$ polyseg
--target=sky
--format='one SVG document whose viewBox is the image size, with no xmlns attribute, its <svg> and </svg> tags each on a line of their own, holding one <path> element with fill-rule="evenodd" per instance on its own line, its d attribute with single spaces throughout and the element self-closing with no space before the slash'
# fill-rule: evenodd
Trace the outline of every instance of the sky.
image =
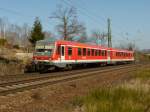
<svg viewBox="0 0 150 112">
<path fill-rule="evenodd" d="M 98 30 L 102 32 L 106 32 L 107 30 L 107 19 L 110 18 L 111 20 L 112 35 L 113 45 L 122 44 L 130 42 L 135 43 L 138 48 L 141 49 L 150 49 L 150 13 L 149 15 L 150 7 L 150 0 L 0 0 L 0 17 L 5 17 L 6 19 L 7 17 L 10 22 L 15 24 L 22 25 L 26 23 L 30 26 L 32 26 L 35 19 L 35 17 L 39 17 L 42 23 L 43 27 L 43 29 L 47 31 L 56 32 L 56 28 L 55 27 L 57 23 L 55 19 L 49 19 L 53 12 L 55 12 L 58 7 L 60 4 L 66 7 L 71 6 L 76 7 L 77 9 L 77 13 L 79 21 L 83 22 L 87 28 L 87 31 L 89 35 L 93 30 Z"/>
</svg>

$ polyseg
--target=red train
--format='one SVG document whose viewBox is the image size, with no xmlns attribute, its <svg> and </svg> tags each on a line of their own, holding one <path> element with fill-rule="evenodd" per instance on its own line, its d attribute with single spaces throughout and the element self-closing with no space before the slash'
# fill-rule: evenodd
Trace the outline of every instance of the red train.
<svg viewBox="0 0 150 112">
<path fill-rule="evenodd" d="M 75 66 L 82 65 L 87 66 L 85 65 L 94 64 L 100 64 L 98 65 L 105 64 L 109 64 L 124 63 L 133 62 L 134 60 L 134 52 L 132 51 L 104 47 L 95 45 L 91 45 L 82 43 L 67 41 L 60 40 L 53 42 L 49 42 L 42 40 L 44 41 L 41 41 L 37 42 L 35 50 L 33 57 L 33 61 L 34 69 L 36 69 L 40 71 L 44 71 L 50 69 L 61 68 L 65 68 L 70 69 Z"/>
</svg>

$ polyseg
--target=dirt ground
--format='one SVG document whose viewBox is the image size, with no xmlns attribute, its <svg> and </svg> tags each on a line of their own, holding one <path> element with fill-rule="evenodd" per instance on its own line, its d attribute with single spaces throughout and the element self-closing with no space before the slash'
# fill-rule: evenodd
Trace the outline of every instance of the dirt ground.
<svg viewBox="0 0 150 112">
<path fill-rule="evenodd" d="M 48 86 L 43 88 L 35 89 L 28 91 L 18 93 L 14 95 L 2 96 L 0 96 L 0 112 L 79 112 L 75 109 L 77 108 L 73 106 L 72 101 L 75 97 L 76 96 L 81 96 L 85 95 L 90 91 L 97 88 L 101 87 L 114 86 L 121 83 L 130 80 L 133 73 L 124 73 L 116 72 L 114 71 L 113 73 L 101 74 L 94 76 L 81 79 L 74 81 L 58 84 L 52 86 Z"/>
</svg>

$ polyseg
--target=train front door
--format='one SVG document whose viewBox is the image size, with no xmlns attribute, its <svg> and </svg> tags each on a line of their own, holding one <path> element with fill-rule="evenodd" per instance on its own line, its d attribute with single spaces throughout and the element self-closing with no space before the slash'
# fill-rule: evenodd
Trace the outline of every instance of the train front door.
<svg viewBox="0 0 150 112">
<path fill-rule="evenodd" d="M 65 46 L 63 45 L 61 45 L 61 61 L 65 60 Z"/>
</svg>

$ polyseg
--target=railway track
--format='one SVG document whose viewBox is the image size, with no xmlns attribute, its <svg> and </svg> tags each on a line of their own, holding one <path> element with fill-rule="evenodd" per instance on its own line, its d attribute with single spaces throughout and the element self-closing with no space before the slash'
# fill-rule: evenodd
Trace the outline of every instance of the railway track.
<svg viewBox="0 0 150 112">
<path fill-rule="evenodd" d="M 136 65 L 131 64 L 133 65 L 116 66 L 104 68 L 102 69 L 98 68 L 85 70 L 69 72 L 60 74 L 59 75 L 55 73 L 52 74 L 47 76 L 43 76 L 37 77 L 21 80 L 8 82 L 4 83 L 0 83 L 0 95 L 3 95 L 14 94 L 14 93 L 26 90 L 28 90 L 45 86 L 50 85 L 51 85 L 64 82 L 71 81 L 78 79 L 95 75 L 100 75 L 100 73 L 107 73 L 115 71 L 119 71 L 123 69 L 126 69 L 127 71 L 128 72 L 137 68 L 137 66 L 141 66 L 141 64 L 134 64 Z"/>
<path fill-rule="evenodd" d="M 87 72 L 93 70 L 93 71 L 96 70 L 102 69 L 100 70 L 111 68 L 115 66 L 100 66 L 102 67 L 90 68 L 85 68 L 87 69 L 81 68 L 70 71 L 54 71 L 50 73 L 46 73 L 42 74 L 38 73 L 28 73 L 22 74 L 12 75 L 0 76 L 0 84 L 3 83 L 11 82 L 15 82 L 19 80 L 28 80 L 34 78 L 41 78 L 42 76 L 42 78 L 46 77 L 44 78 L 51 77 L 62 76 L 64 73 L 64 75 L 68 75 L 74 73 L 78 73 Z M 117 65 L 118 67 L 121 66 L 126 66 L 124 65 Z"/>
</svg>

